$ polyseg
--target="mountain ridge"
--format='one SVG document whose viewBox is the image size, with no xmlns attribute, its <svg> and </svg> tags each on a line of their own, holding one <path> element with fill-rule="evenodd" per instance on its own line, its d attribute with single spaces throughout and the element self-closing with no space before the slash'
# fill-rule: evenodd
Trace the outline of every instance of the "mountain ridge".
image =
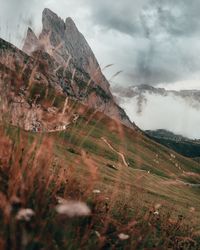
<svg viewBox="0 0 200 250">
<path fill-rule="evenodd" d="M 38 38 L 29 27 L 23 48 L 24 52 L 33 57 L 36 51 L 43 51 L 51 56 L 58 65 L 57 70 L 62 72 L 61 74 L 60 85 L 64 92 L 69 88 L 69 85 L 66 81 L 66 71 L 68 75 L 68 78 L 71 82 L 72 88 L 71 92 L 75 92 L 76 98 L 82 101 L 87 105 L 98 110 L 132 128 L 137 128 L 130 120 L 124 111 L 115 101 L 110 89 L 110 85 L 103 74 L 97 61 L 91 49 L 83 35 L 79 31 L 71 18 L 66 18 L 65 22 L 53 12 L 48 9 L 44 9 L 42 16 L 42 20 L 43 26 L 42 31 Z M 81 89 L 85 89 L 85 93 L 79 91 Z M 87 91 L 87 98 L 83 97 Z M 79 83 L 75 82 L 75 78 L 78 79 Z"/>
<path fill-rule="evenodd" d="M 143 84 L 141 85 L 137 85 L 126 87 L 117 86 L 112 88 L 112 89 L 114 93 L 119 93 L 120 91 L 121 96 L 129 98 L 133 97 L 137 94 L 145 92 L 160 94 L 161 94 L 164 96 L 168 94 L 168 93 L 172 93 L 183 97 L 188 96 L 200 97 L 200 90 L 195 89 L 181 90 L 168 90 L 164 88 L 159 87 L 155 87 L 147 84 Z"/>
<path fill-rule="evenodd" d="M 154 131 L 150 130 L 146 130 L 145 133 L 149 138 L 165 146 L 186 157 L 192 158 L 197 161 L 199 162 L 200 156 L 200 140 L 193 140 L 180 135 L 177 135 L 169 131 L 163 129 L 159 129 Z"/>
<path fill-rule="evenodd" d="M 100 67 L 89 45 L 84 37 L 79 31 L 76 26 L 74 22 L 70 17 L 66 18 L 65 22 L 56 14 L 49 9 L 45 8 L 42 14 L 42 25 L 43 23 L 42 31 L 38 38 L 38 42 L 42 45 L 44 50 L 49 53 L 61 64 L 61 58 L 66 64 L 70 61 L 74 64 L 76 68 L 89 74 L 91 78 L 97 82 L 107 93 L 111 94 L 109 88 L 109 83 L 103 75 L 100 69 Z M 32 50 L 26 48 L 25 52 L 28 54 L 32 54 Z M 30 39 L 28 33 L 26 38 L 25 43 Z M 59 53 L 60 58 L 56 57 Z"/>
</svg>

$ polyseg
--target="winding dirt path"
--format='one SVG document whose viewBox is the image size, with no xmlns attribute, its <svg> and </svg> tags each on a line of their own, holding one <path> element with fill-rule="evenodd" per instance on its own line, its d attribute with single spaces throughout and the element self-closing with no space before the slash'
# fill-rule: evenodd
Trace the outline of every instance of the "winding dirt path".
<svg viewBox="0 0 200 250">
<path fill-rule="evenodd" d="M 128 163 L 126 161 L 124 154 L 121 153 L 114 149 L 112 145 L 108 142 L 106 138 L 102 137 L 101 138 L 101 139 L 109 148 L 120 156 L 125 166 L 128 167 Z M 191 187 L 200 187 L 200 184 L 194 183 L 190 183 L 179 180 L 172 180 L 168 182 L 165 182 L 165 184 L 176 184 L 183 185 Z M 132 170 L 138 171 L 150 173 L 151 172 L 149 172 L 145 170 L 138 169 L 134 169 Z"/>
<path fill-rule="evenodd" d="M 120 156 L 125 166 L 128 167 L 128 163 L 126 161 L 124 154 L 121 153 L 114 149 L 111 144 L 107 141 L 108 140 L 103 137 L 101 137 L 102 141 L 104 141 L 104 142 L 109 148 Z"/>
</svg>

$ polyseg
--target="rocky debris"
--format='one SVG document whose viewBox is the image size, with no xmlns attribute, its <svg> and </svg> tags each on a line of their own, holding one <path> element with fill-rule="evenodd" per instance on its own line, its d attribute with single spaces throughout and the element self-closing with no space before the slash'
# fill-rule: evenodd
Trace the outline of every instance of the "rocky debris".
<svg viewBox="0 0 200 250">
<path fill-rule="evenodd" d="M 21 127 L 28 131 L 38 132 L 42 130 L 42 121 L 43 113 L 41 109 L 35 108 L 30 108 L 30 106 L 24 101 L 23 105 L 21 105 L 18 103 L 14 103 L 9 105 L 7 108 L 9 110 L 10 116 L 10 120 L 13 125 L 16 125 Z"/>
<path fill-rule="evenodd" d="M 56 114 L 58 111 L 58 109 L 54 107 L 48 107 L 47 111 L 50 113 Z"/>
</svg>

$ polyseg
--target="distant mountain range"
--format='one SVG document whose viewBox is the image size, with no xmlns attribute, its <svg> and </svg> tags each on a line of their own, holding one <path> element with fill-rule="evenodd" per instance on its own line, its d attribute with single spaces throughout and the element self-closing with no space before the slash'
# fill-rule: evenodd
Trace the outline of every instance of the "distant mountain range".
<svg viewBox="0 0 200 250">
<path fill-rule="evenodd" d="M 145 131 L 145 133 L 148 137 L 161 144 L 171 149 L 184 156 L 188 157 L 193 158 L 197 161 L 200 161 L 200 140 L 192 140 L 187 138 L 180 135 L 177 135 L 171 132 L 164 130 L 161 129 L 153 131 L 149 130 Z"/>
<path fill-rule="evenodd" d="M 176 96 L 184 99 L 188 104 L 189 105 L 195 108 L 200 108 L 200 90 L 182 90 L 178 91 L 174 90 L 167 90 L 163 88 L 158 88 L 148 85 L 139 85 L 137 86 L 133 86 L 126 88 L 117 87 L 113 87 L 114 94 L 115 93 L 121 94 L 120 95 L 120 97 L 133 98 L 137 97 L 138 103 L 137 101 L 138 107 L 138 112 L 142 112 L 143 110 L 143 105 L 148 101 L 145 95 L 149 94 L 156 95 L 164 97 L 170 96 Z"/>
</svg>

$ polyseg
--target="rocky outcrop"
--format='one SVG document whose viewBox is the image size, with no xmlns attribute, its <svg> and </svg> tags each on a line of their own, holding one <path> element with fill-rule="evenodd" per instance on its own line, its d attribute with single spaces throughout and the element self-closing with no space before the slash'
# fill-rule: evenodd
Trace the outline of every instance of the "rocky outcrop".
<svg viewBox="0 0 200 250">
<path fill-rule="evenodd" d="M 85 104 L 102 112 L 103 112 L 111 117 L 120 121 L 127 126 L 134 127 L 125 113 L 116 103 L 111 93 L 109 84 L 105 77 L 102 73 L 99 65 L 91 49 L 83 35 L 80 33 L 72 19 L 68 17 L 65 22 L 49 9 L 44 9 L 42 16 L 42 22 L 43 26 L 42 31 L 37 39 L 31 29 L 28 30 L 27 35 L 23 49 L 27 54 L 34 56 L 33 47 L 36 51 L 40 49 L 52 57 L 56 61 L 57 65 L 54 69 L 55 74 L 59 74 L 59 78 L 58 82 L 63 90 L 66 94 L 79 100 Z"/>
<path fill-rule="evenodd" d="M 29 27 L 27 31 L 27 34 L 25 42 L 22 50 L 26 53 L 30 55 L 31 55 L 31 53 L 38 49 L 40 47 L 40 43 L 38 39 L 35 34 L 30 27 Z"/>
<path fill-rule="evenodd" d="M 96 59 L 91 49 L 83 36 L 79 31 L 71 18 L 67 18 L 65 22 L 54 13 L 47 9 L 44 9 L 42 18 L 43 28 L 39 37 L 36 36 L 33 31 L 29 28 L 27 32 L 27 36 L 22 51 L 0 38 L 0 52 L 1 60 L 0 62 L 2 69 L 0 67 L 1 92 L 4 97 L 4 113 L 8 113 L 12 123 L 21 126 L 28 130 L 37 130 L 43 128 L 53 130 L 44 122 L 44 109 L 63 105 L 63 99 L 69 98 L 74 99 L 89 107 L 102 112 L 114 119 L 119 121 L 129 127 L 135 128 L 124 111 L 116 103 L 110 91 L 109 84 L 103 75 Z M 9 93 L 3 91 L 6 81 L 9 86 Z M 43 105 L 43 111 L 36 107 L 38 103 Z M 65 123 L 58 126 L 62 127 L 69 121 L 62 121 Z M 23 96 L 23 100 L 15 102 Z M 6 99 L 8 106 L 5 105 Z M 20 88 L 24 89 L 22 92 Z"/>
<path fill-rule="evenodd" d="M 85 102 L 91 107 L 102 112 L 104 112 L 107 108 L 107 114 L 116 119 L 120 120 L 122 116 L 126 117 L 125 113 L 107 96 L 103 90 L 92 82 L 85 90 L 81 85 L 86 83 L 84 82 L 74 76 L 73 81 L 69 79 L 69 72 L 64 70 L 54 59 L 54 58 L 44 51 L 36 51 L 32 53 L 32 56 L 29 56 L 11 44 L 1 39 L 0 40 L 0 112 L 0 120 L 5 122 L 6 121 L 12 124 L 23 128 L 29 131 L 53 131 L 64 130 L 70 124 L 74 122 L 76 115 L 73 109 L 73 113 L 68 106 L 68 100 L 73 103 L 78 100 L 82 110 L 83 108 L 81 102 Z M 81 100 L 81 96 L 84 98 Z"/>
<path fill-rule="evenodd" d="M 74 65 L 74 69 L 87 73 L 93 81 L 95 81 L 107 94 L 111 95 L 108 82 L 102 73 L 99 65 L 89 45 L 83 35 L 80 33 L 72 19 L 69 17 L 64 21 L 49 9 L 44 9 L 42 16 L 42 22 L 43 26 L 42 31 L 38 39 L 41 46 L 44 47 L 45 51 L 51 55 L 61 64 L 65 65 L 70 63 Z M 25 45 L 30 45 L 25 47 L 25 52 L 30 54 L 33 50 L 33 48 L 37 43 L 36 39 L 33 39 L 33 32 L 28 31 L 26 40 L 25 41 Z"/>
<path fill-rule="evenodd" d="M 47 64 L 47 59 L 52 63 L 51 58 L 46 57 L 46 60 L 40 60 L 43 58 L 34 58 L 29 56 L 11 44 L 0 38 L 0 115 L 0 120 L 21 127 L 26 130 L 31 131 L 50 131 L 55 129 L 56 127 L 68 124 L 73 114 L 62 114 L 61 110 L 65 100 L 66 96 L 62 94 L 57 83 L 58 79 L 51 70 L 56 66 L 54 65 Z M 61 105 L 55 104 L 54 99 L 57 98 L 62 99 Z M 54 112 L 49 111 L 54 109 Z"/>
</svg>

